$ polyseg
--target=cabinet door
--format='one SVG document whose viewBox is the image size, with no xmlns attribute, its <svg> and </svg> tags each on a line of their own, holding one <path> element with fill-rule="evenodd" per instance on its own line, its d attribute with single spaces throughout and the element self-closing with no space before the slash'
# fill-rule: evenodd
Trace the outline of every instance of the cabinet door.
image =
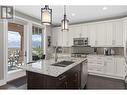
<svg viewBox="0 0 127 95">
<path fill-rule="evenodd" d="M 58 38 L 58 37 L 57 34 L 58 36 L 57 32 L 58 34 L 57 28 L 53 28 L 52 31 L 52 45 L 55 46 L 56 46 Z"/>
<path fill-rule="evenodd" d="M 57 89 L 67 89 L 67 81 L 62 81 L 62 83 L 61 81 L 57 87 Z"/>
<path fill-rule="evenodd" d="M 112 44 L 118 46 L 123 46 L 123 25 L 122 21 L 117 21 L 113 22 L 113 40 Z"/>
<path fill-rule="evenodd" d="M 112 42 L 113 38 L 112 40 L 113 34 L 112 35 L 113 31 L 113 26 L 112 22 L 108 22 L 105 24 L 106 30 L 105 28 L 106 32 L 106 36 L 107 34 L 106 41 L 106 45 L 108 46 L 112 46 Z"/>
<path fill-rule="evenodd" d="M 97 45 L 96 36 L 96 25 L 94 24 L 90 24 L 86 27 L 88 27 L 87 30 L 88 31 L 90 35 L 89 34 L 90 38 L 89 36 L 90 40 L 90 45 L 93 46 Z"/>
<path fill-rule="evenodd" d="M 87 25 L 85 25 L 83 24 L 81 28 L 82 28 L 81 32 L 81 36 L 84 37 L 89 37 L 88 30 L 87 29 Z"/>
<path fill-rule="evenodd" d="M 68 33 L 67 31 L 68 41 L 68 45 L 69 47 L 73 45 L 73 29 L 74 28 L 70 27 Z"/>
<path fill-rule="evenodd" d="M 114 58 L 110 57 L 106 57 L 108 58 L 105 58 L 105 72 L 107 75 L 111 75 L 114 76 L 115 74 L 115 65 Z"/>
<path fill-rule="evenodd" d="M 69 41 L 71 44 L 72 42 L 70 42 L 70 39 L 72 39 L 72 35 L 70 35 L 72 32 L 70 33 L 70 31 L 61 31 L 61 28 L 60 27 L 57 27 L 57 28 L 53 28 L 53 31 L 52 32 L 53 32 L 52 37 L 53 38 L 53 46 L 56 46 L 56 42 L 58 46 L 68 47 L 69 46 Z M 72 40 L 71 41 L 72 41 Z"/>
<path fill-rule="evenodd" d="M 82 26 L 80 25 L 74 25 L 72 26 L 73 30 L 73 38 L 78 38 L 82 37 L 81 30 L 82 32 Z"/>
<path fill-rule="evenodd" d="M 61 31 L 62 36 L 61 40 L 62 38 L 62 47 L 66 47 L 67 45 L 67 39 L 68 41 L 67 37 L 68 39 L 67 35 L 67 31 Z"/>
<path fill-rule="evenodd" d="M 105 23 L 100 23 L 98 24 L 97 25 L 97 36 L 96 34 L 97 38 L 97 45 L 100 46 L 104 46 L 106 42 L 106 36 L 107 38 L 105 28 Z"/>
<path fill-rule="evenodd" d="M 77 72 L 70 74 L 72 75 L 69 75 L 67 82 L 67 88 L 70 89 L 76 89 L 80 88 L 80 71 L 75 71 Z"/>
<path fill-rule="evenodd" d="M 125 60 L 122 58 L 115 58 L 116 68 L 116 74 L 119 78 L 120 77 L 124 78 L 125 76 Z"/>
</svg>

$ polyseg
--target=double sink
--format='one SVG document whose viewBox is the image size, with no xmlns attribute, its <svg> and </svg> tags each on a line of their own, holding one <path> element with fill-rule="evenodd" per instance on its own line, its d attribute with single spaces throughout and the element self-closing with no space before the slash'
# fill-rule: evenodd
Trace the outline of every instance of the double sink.
<svg viewBox="0 0 127 95">
<path fill-rule="evenodd" d="M 73 63 L 75 62 L 72 61 L 60 61 L 62 62 L 58 62 L 51 65 L 54 66 L 65 67 L 72 64 Z"/>
</svg>

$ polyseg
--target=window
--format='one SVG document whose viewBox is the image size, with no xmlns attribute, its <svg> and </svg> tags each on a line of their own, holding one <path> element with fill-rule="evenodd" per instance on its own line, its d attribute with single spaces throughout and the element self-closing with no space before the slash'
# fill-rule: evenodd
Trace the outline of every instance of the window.
<svg viewBox="0 0 127 95">
<path fill-rule="evenodd" d="M 18 68 L 16 67 L 18 64 L 19 58 L 19 54 L 21 46 L 21 37 L 19 33 L 19 32 L 12 31 L 8 31 L 8 71 L 15 70 Z"/>
<path fill-rule="evenodd" d="M 37 27 L 33 26 L 32 29 L 32 57 L 33 61 L 39 60 L 42 59 L 43 55 L 43 35 L 42 28 Z"/>
<path fill-rule="evenodd" d="M 24 25 L 19 24 L 15 23 L 8 23 L 8 71 L 10 71 L 18 69 L 20 69 L 16 67 L 22 65 L 23 65 L 25 61 L 24 51 L 25 53 L 24 48 Z"/>
</svg>

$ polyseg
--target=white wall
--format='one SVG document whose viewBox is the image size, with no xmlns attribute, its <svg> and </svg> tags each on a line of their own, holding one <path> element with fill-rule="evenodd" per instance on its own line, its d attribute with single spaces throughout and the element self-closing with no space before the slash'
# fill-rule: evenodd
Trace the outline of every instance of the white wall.
<svg viewBox="0 0 127 95">
<path fill-rule="evenodd" d="M 3 61 L 3 30 L 4 26 L 3 22 L 0 22 L 0 56 L 1 54 L 0 59 L 0 79 L 3 79 L 3 63 L 2 65 Z"/>
</svg>

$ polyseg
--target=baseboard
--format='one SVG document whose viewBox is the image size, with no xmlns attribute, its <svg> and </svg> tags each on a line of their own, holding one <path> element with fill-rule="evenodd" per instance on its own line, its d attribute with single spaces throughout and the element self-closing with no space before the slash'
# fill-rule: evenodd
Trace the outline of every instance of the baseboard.
<svg viewBox="0 0 127 95">
<path fill-rule="evenodd" d="M 4 80 L 0 80 L 0 86 L 7 84 L 6 83 L 6 81 Z"/>
<path fill-rule="evenodd" d="M 112 76 L 104 74 L 98 74 L 96 73 L 90 72 L 87 74 L 94 75 L 100 76 L 104 77 L 116 79 L 124 80 L 124 78 L 116 76 Z"/>
</svg>

